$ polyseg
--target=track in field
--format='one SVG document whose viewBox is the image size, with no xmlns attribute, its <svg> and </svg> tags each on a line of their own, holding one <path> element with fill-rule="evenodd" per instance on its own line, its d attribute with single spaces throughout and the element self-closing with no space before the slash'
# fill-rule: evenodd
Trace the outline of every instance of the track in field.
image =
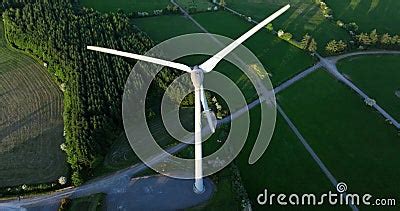
<svg viewBox="0 0 400 211">
<path fill-rule="evenodd" d="M 53 82 L 45 69 L 33 59 L 21 53 L 15 51 L 6 46 L 3 33 L 3 26 L 1 23 L 0 28 L 1 35 L 0 38 L 0 162 L 0 187 L 24 184 L 43 183 L 57 180 L 61 175 L 66 175 L 67 171 L 65 157 L 64 153 L 60 149 L 60 145 L 63 141 L 63 99 L 62 94 L 57 85 Z"/>
</svg>

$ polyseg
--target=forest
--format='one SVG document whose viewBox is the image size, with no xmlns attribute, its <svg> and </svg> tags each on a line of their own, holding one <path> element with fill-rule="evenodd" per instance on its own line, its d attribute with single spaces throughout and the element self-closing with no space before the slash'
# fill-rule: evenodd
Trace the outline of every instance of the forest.
<svg viewBox="0 0 400 211">
<path fill-rule="evenodd" d="M 74 1 L 64 0 L 2 0 L 2 10 L 7 40 L 13 47 L 26 52 L 43 62 L 59 85 L 64 95 L 64 113 L 65 143 L 64 150 L 71 168 L 72 183 L 77 186 L 93 176 L 93 169 L 101 162 L 117 132 L 120 133 L 122 129 L 121 108 L 121 101 L 124 85 L 134 63 L 120 58 L 89 51 L 85 48 L 89 45 L 102 46 L 142 54 L 153 46 L 153 42 L 131 24 L 128 17 L 122 12 L 102 14 L 91 9 L 81 8 Z M 140 78 L 139 74 L 136 82 L 140 85 Z"/>
</svg>

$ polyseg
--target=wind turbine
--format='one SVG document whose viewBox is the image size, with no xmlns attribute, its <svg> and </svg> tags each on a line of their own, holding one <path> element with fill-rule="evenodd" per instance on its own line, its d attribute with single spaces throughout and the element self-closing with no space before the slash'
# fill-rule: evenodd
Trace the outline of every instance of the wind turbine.
<svg viewBox="0 0 400 211">
<path fill-rule="evenodd" d="M 204 77 L 203 74 L 212 71 L 221 60 L 250 37 L 266 25 L 278 17 L 289 9 L 291 5 L 286 5 L 258 24 L 219 52 L 209 59 L 200 65 L 192 67 L 192 68 L 184 64 L 173 62 L 151 57 L 130 53 L 120 51 L 101 47 L 92 46 L 88 46 L 87 49 L 100 52 L 134 59 L 169 67 L 187 72 L 191 74 L 191 78 L 195 91 L 195 137 L 194 141 L 195 147 L 195 177 L 194 190 L 197 194 L 204 192 L 202 161 L 202 150 L 201 117 L 201 105 L 203 108 L 210 128 L 213 133 L 215 132 L 215 126 L 213 123 L 213 119 L 204 92 L 203 81 Z"/>
</svg>

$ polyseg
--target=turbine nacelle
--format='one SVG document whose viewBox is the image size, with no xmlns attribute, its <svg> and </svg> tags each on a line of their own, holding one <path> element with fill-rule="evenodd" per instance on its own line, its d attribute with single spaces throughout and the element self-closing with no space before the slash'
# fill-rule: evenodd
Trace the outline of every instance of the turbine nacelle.
<svg viewBox="0 0 400 211">
<path fill-rule="evenodd" d="M 289 9 L 291 5 L 286 5 L 276 12 L 258 24 L 219 52 L 209 59 L 200 65 L 192 68 L 184 64 L 164 60 L 147 56 L 130 53 L 94 46 L 88 46 L 87 49 L 91 50 L 125 57 L 148 62 L 184 71 L 190 73 L 192 82 L 195 88 L 195 183 L 194 187 L 196 193 L 201 193 L 204 191 L 202 161 L 201 130 L 202 132 L 201 123 L 201 105 L 203 108 L 203 113 L 206 115 L 209 126 L 212 132 L 215 132 L 216 123 L 216 119 L 212 112 L 208 107 L 208 105 L 203 86 L 204 74 L 205 73 L 212 71 L 221 60 L 254 34 Z"/>
<path fill-rule="evenodd" d="M 191 73 L 191 79 L 193 84 L 196 89 L 200 89 L 203 85 L 204 75 L 204 70 L 203 70 L 198 66 L 194 66 Z"/>
</svg>

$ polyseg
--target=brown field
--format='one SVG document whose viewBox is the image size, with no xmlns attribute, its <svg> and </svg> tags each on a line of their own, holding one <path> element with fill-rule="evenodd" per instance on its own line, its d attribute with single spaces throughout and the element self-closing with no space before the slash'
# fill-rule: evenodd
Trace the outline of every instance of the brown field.
<svg viewBox="0 0 400 211">
<path fill-rule="evenodd" d="M 62 116 L 63 108 L 63 99 L 62 94 L 58 87 L 51 79 L 45 68 L 33 59 L 8 47 L 4 37 L 3 26 L 1 22 L 0 27 L 0 133 L 0 187 L 13 186 L 23 184 L 43 183 L 57 180 L 59 176 L 67 174 L 67 167 L 64 154 L 60 149 L 60 145 L 63 141 L 63 120 Z"/>
</svg>

